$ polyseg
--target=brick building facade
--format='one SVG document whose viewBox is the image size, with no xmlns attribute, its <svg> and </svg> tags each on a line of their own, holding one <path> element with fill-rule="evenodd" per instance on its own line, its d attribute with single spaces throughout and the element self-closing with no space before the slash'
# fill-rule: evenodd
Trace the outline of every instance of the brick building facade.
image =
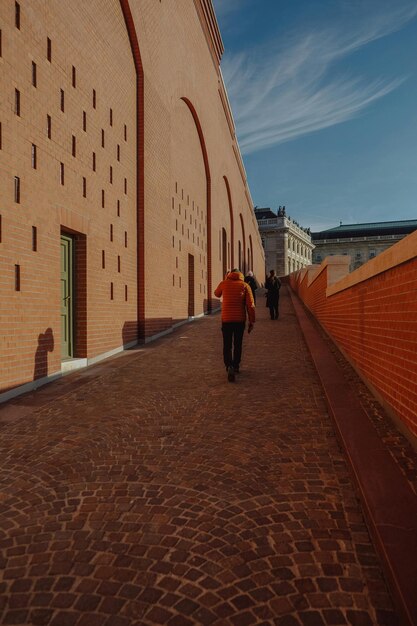
<svg viewBox="0 0 417 626">
<path fill-rule="evenodd" d="M 170 331 L 176 324 L 219 307 L 211 294 L 227 268 L 238 265 L 261 275 L 264 267 L 263 252 L 228 102 L 219 67 L 223 46 L 210 0 L 179 0 L 175 3 L 119 0 L 72 0 L 71 4 L 48 0 L 11 2 L 0 3 L 0 287 L 0 392 L 2 399 L 61 374 L 63 370 L 94 362 L 125 347 Z"/>
</svg>

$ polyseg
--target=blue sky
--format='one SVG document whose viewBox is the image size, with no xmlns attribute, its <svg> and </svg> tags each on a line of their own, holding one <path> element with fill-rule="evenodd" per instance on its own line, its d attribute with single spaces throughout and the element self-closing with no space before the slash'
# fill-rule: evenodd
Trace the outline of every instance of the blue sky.
<svg viewBox="0 0 417 626">
<path fill-rule="evenodd" d="M 287 213 L 305 227 L 311 226 L 314 231 L 347 223 L 417 219 L 417 0 L 213 0 L 225 48 L 221 66 L 231 104 L 254 205 L 275 208 L 286 204 Z"/>
</svg>

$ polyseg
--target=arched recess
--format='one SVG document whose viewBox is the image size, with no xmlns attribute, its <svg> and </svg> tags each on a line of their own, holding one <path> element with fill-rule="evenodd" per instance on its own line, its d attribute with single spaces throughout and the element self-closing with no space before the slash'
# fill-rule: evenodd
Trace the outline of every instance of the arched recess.
<svg viewBox="0 0 417 626">
<path fill-rule="evenodd" d="M 241 213 L 239 214 L 241 223 L 243 242 L 243 254 L 242 265 L 240 269 L 244 274 L 246 271 L 246 245 L 245 230 L 243 218 L 242 214 Z"/>
<path fill-rule="evenodd" d="M 248 262 L 250 266 L 249 269 L 253 271 L 253 247 L 252 238 L 250 234 L 249 236 L 249 252 L 250 256 Z"/>
<path fill-rule="evenodd" d="M 144 73 L 136 30 L 130 8 L 129 0 L 120 0 L 120 4 L 124 18 L 132 51 L 136 73 L 136 105 L 137 111 L 136 140 L 137 160 L 136 158 L 137 181 L 137 195 L 136 199 L 137 211 L 137 309 L 138 341 L 144 341 L 145 337 L 145 271 L 144 220 Z"/>
<path fill-rule="evenodd" d="M 212 245 L 211 222 L 211 177 L 206 146 L 203 131 L 195 108 L 189 99 L 185 97 L 180 98 L 186 103 L 191 113 L 196 126 L 197 131 L 199 138 L 204 163 L 206 178 L 207 228 L 207 312 L 210 313 L 212 309 Z"/>
<path fill-rule="evenodd" d="M 225 182 L 227 193 L 229 206 L 230 220 L 230 229 L 231 251 L 230 268 L 234 268 L 234 227 L 233 208 L 231 195 L 230 186 L 227 177 L 223 176 Z"/>
<path fill-rule="evenodd" d="M 227 233 L 225 228 L 222 228 L 221 235 L 221 242 L 222 270 L 222 274 L 223 278 L 225 277 L 228 267 L 228 256 L 227 237 Z"/>
</svg>

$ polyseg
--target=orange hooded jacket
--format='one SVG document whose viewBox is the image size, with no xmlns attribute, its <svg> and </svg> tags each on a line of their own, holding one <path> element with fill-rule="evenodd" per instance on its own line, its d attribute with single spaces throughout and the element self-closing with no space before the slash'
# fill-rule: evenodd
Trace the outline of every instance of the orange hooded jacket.
<svg viewBox="0 0 417 626">
<path fill-rule="evenodd" d="M 221 318 L 223 322 L 246 322 L 246 309 L 248 313 L 249 322 L 253 324 L 255 321 L 255 306 L 252 292 L 248 284 L 244 282 L 243 274 L 239 272 L 230 272 L 225 279 L 218 286 L 214 292 L 215 296 L 219 298 L 223 295 L 222 310 L 222 314 Z"/>
</svg>

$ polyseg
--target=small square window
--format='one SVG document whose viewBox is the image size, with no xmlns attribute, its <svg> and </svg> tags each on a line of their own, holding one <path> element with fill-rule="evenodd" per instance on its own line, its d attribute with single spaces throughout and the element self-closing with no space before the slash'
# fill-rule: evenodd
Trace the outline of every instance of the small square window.
<svg viewBox="0 0 417 626">
<path fill-rule="evenodd" d="M 20 265 L 16 264 L 15 265 L 15 291 L 20 291 L 21 289 L 21 282 Z"/>
<path fill-rule="evenodd" d="M 14 178 L 14 199 L 16 203 L 20 203 L 20 178 L 16 176 Z"/>
<path fill-rule="evenodd" d="M 20 103 L 20 91 L 17 89 L 15 89 L 15 102 L 14 111 L 17 116 L 20 116 L 21 112 Z"/>
<path fill-rule="evenodd" d="M 20 4 L 17 2 L 15 2 L 15 24 L 16 28 L 20 30 L 21 22 L 20 17 L 21 19 Z"/>
<path fill-rule="evenodd" d="M 31 161 L 32 167 L 33 169 L 37 169 L 37 146 L 34 144 L 32 144 L 31 149 Z"/>
<path fill-rule="evenodd" d="M 37 87 L 37 67 L 36 63 L 32 61 L 32 85 L 35 87 Z"/>
</svg>

